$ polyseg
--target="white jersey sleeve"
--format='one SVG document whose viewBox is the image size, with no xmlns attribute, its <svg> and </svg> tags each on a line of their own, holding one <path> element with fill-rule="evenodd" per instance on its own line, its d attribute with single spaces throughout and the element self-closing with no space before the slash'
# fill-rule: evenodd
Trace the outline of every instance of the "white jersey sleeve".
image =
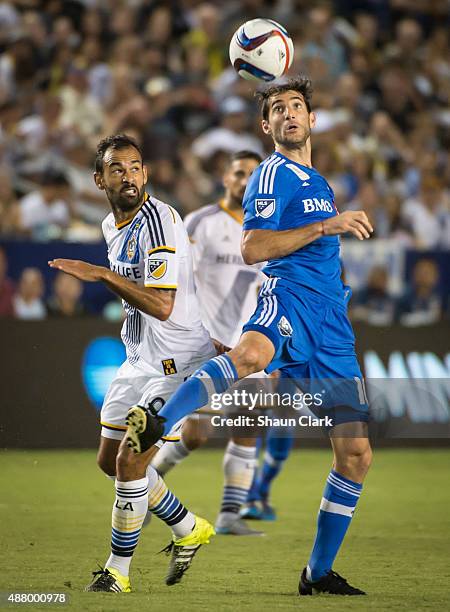
<svg viewBox="0 0 450 612">
<path fill-rule="evenodd" d="M 176 230 L 176 220 L 175 213 L 169 205 L 160 208 L 157 221 L 152 233 L 150 229 L 151 225 L 151 220 L 147 227 L 147 231 L 144 230 L 141 235 L 141 242 L 144 252 L 144 285 L 148 287 L 164 289 L 177 289 L 178 285 L 179 265 L 179 260 L 183 246 L 179 242 L 178 236 Z"/>
</svg>

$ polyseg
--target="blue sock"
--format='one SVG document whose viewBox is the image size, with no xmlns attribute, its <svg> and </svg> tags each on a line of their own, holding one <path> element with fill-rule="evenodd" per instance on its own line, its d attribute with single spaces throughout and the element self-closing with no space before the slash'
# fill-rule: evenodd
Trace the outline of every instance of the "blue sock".
<svg viewBox="0 0 450 612">
<path fill-rule="evenodd" d="M 264 460 L 259 477 L 259 491 L 260 499 L 267 500 L 270 496 L 270 489 L 274 478 L 278 475 L 281 470 L 285 460 L 286 460 L 293 445 L 294 439 L 292 435 L 280 437 L 277 428 L 272 428 L 268 433 L 266 445 L 266 452 L 264 456 Z"/>
<path fill-rule="evenodd" d="M 352 481 L 331 470 L 324 491 L 319 512 L 316 538 L 307 569 L 307 580 L 317 581 L 331 569 L 335 558 L 341 545 L 352 518 L 358 500 L 362 490 L 362 485 Z"/>
<path fill-rule="evenodd" d="M 223 393 L 238 380 L 237 372 L 231 360 L 225 353 L 211 359 L 202 366 L 186 381 L 182 384 L 161 409 L 158 414 L 166 419 L 164 434 L 168 434 L 174 425 L 182 418 L 202 407 L 208 404 L 211 396 L 215 393 Z"/>
</svg>

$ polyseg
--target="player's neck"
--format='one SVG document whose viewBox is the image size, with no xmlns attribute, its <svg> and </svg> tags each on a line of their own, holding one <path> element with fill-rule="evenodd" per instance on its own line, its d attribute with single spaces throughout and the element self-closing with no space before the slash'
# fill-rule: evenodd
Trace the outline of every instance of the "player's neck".
<svg viewBox="0 0 450 612">
<path fill-rule="evenodd" d="M 232 198 L 228 198 L 224 197 L 220 202 L 221 207 L 226 210 L 234 217 L 239 219 L 242 224 L 244 215 L 242 206 L 242 202 L 233 200 Z"/>
<path fill-rule="evenodd" d="M 116 226 L 124 225 L 133 219 L 142 206 L 145 200 L 145 195 L 140 203 L 130 210 L 124 211 L 119 208 L 114 206 L 111 204 Z"/>
<path fill-rule="evenodd" d="M 311 148 L 308 144 L 301 148 L 288 148 L 281 145 L 277 143 L 275 146 L 275 151 L 281 154 L 287 158 L 297 163 L 308 167 L 312 167 L 311 154 Z"/>
</svg>

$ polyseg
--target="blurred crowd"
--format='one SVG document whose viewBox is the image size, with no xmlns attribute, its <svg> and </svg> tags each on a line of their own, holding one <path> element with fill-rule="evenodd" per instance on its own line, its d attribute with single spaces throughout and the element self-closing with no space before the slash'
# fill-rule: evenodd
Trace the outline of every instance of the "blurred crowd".
<svg viewBox="0 0 450 612">
<path fill-rule="evenodd" d="M 447 252 L 450 248 L 450 83 L 449 6 L 447 0 L 307 0 L 210 0 L 14 0 L 0 3 L 0 237 L 91 242 L 101 240 L 100 222 L 109 210 L 104 194 L 98 191 L 92 179 L 94 152 L 99 139 L 122 130 L 139 140 L 150 169 L 150 192 L 175 206 L 183 215 L 221 196 L 223 170 L 229 153 L 246 148 L 264 155 L 271 151 L 271 142 L 261 132 L 254 85 L 237 77 L 228 60 L 228 44 L 234 30 L 244 21 L 257 17 L 273 18 L 289 29 L 296 49 L 290 74 L 306 73 L 313 79 L 317 126 L 314 131 L 313 163 L 334 187 L 338 209 L 364 209 L 375 226 L 375 238 L 394 239 L 406 249 Z M 359 296 L 360 317 L 371 291 L 377 291 L 385 271 L 373 269 L 365 295 Z M 19 284 L 40 285 L 34 270 L 27 269 Z M 397 300 L 391 311 L 400 314 L 403 308 Z M 428 273 L 437 264 L 428 258 Z"/>
<path fill-rule="evenodd" d="M 388 269 L 375 265 L 370 272 L 366 287 L 353 296 L 349 312 L 351 320 L 377 326 L 385 326 L 397 323 L 410 327 L 435 324 L 446 318 L 446 305 L 439 290 L 439 268 L 432 259 L 424 257 L 418 260 L 413 268 L 411 281 L 406 291 L 399 297 L 393 296 L 388 289 Z M 39 320 L 49 318 L 75 318 L 99 314 L 109 321 L 123 321 L 124 311 L 119 299 L 111 299 L 104 306 L 101 313 L 96 312 L 83 299 L 83 284 L 77 279 L 62 272 L 57 272 L 52 278 L 50 286 L 47 286 L 47 280 L 39 268 L 30 266 L 23 269 L 16 283 L 8 275 L 8 261 L 5 251 L 0 246 L 0 317 L 11 317 L 23 320 Z"/>
</svg>

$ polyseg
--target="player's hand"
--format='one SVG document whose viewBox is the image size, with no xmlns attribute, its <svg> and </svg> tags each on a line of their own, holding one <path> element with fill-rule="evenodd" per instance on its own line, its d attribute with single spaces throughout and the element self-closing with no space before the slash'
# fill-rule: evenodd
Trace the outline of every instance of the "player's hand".
<svg viewBox="0 0 450 612">
<path fill-rule="evenodd" d="M 93 282 L 100 281 L 102 278 L 103 267 L 94 265 L 89 263 L 78 260 L 64 259 L 54 259 L 48 262 L 48 265 L 52 268 L 60 270 L 75 277 L 84 282 Z"/>
<path fill-rule="evenodd" d="M 322 223 L 323 227 L 324 235 L 334 235 L 343 234 L 348 232 L 352 234 L 360 240 L 368 239 L 373 231 L 373 227 L 370 223 L 366 214 L 364 211 L 347 211 L 336 216 L 327 219 Z"/>
<path fill-rule="evenodd" d="M 217 340 L 213 338 L 212 337 L 212 341 L 216 350 L 218 356 L 219 355 L 220 355 L 231 350 L 231 349 L 232 348 L 228 347 Z"/>
</svg>

